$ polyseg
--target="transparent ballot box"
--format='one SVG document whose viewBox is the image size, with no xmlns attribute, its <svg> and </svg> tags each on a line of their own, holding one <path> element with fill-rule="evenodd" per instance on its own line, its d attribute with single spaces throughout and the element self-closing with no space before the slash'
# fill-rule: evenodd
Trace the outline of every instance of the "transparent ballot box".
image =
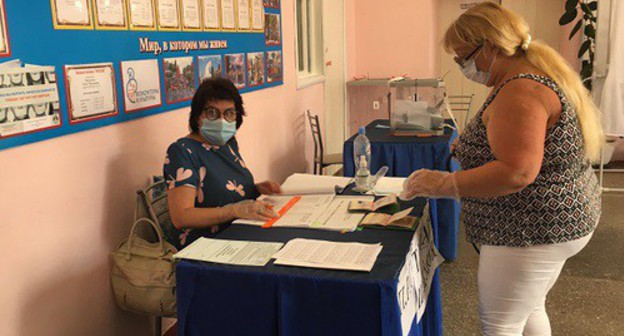
<svg viewBox="0 0 624 336">
<path fill-rule="evenodd" d="M 443 79 L 402 79 L 388 81 L 388 93 L 387 97 L 388 109 L 388 116 L 390 123 L 390 134 L 398 136 L 431 135 L 443 135 L 444 116 L 448 115 L 448 106 L 446 94 L 446 88 Z"/>
</svg>

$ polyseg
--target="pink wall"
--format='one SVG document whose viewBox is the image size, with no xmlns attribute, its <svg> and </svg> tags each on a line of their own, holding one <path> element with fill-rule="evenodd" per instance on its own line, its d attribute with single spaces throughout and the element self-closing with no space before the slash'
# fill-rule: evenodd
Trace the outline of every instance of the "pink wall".
<svg viewBox="0 0 624 336">
<path fill-rule="evenodd" d="M 0 242 L 1 250 L 0 315 L 3 319 L 0 335 L 149 335 L 151 323 L 147 318 L 121 311 L 114 303 L 109 283 L 110 252 L 127 236 L 133 214 L 134 190 L 144 186 L 150 174 L 160 174 L 165 151 L 169 144 L 186 133 L 187 109 L 94 130 L 0 152 L 1 181 L 0 186 Z M 272 179 L 280 182 L 291 173 L 304 171 L 310 163 L 311 147 L 308 130 L 303 122 L 303 112 L 309 108 L 322 116 L 324 105 L 324 90 L 321 84 L 297 92 L 295 85 L 294 34 L 293 1 L 282 0 L 285 86 L 244 95 L 244 101 L 249 114 L 238 136 L 243 156 L 258 180 Z"/>
<path fill-rule="evenodd" d="M 405 74 L 414 78 L 421 78 L 437 76 L 439 58 L 438 13 L 438 0 L 393 0 L 385 1 L 381 6 L 379 0 L 347 0 L 347 12 L 351 7 L 353 14 L 347 16 L 347 36 L 353 38 L 355 42 L 350 41 L 348 45 L 348 52 L 349 68 L 349 81 L 354 76 L 367 76 L 371 78 L 378 78 L 396 76 Z"/>
</svg>

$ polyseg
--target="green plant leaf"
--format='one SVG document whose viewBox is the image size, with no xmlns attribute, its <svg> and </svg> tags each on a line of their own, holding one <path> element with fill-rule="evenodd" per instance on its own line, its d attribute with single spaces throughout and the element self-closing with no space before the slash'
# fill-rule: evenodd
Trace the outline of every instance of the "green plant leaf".
<svg viewBox="0 0 624 336">
<path fill-rule="evenodd" d="M 578 13 L 578 11 L 575 7 L 572 11 L 566 11 L 561 17 L 559 21 L 559 24 L 563 26 L 573 21 L 576 17 Z"/>
<path fill-rule="evenodd" d="M 583 11 L 584 12 L 589 15 L 591 16 L 593 13 L 593 12 L 587 4 L 583 2 L 580 2 L 580 6 Z"/>
<path fill-rule="evenodd" d="M 567 0 L 565 4 L 565 9 L 566 11 L 570 11 L 578 6 L 578 0 Z"/>
<path fill-rule="evenodd" d="M 593 11 L 597 10 L 598 6 L 598 2 L 596 1 L 592 1 L 588 3 L 588 7 Z"/>
<path fill-rule="evenodd" d="M 586 25 L 584 29 L 584 34 L 589 37 L 593 39 L 595 39 L 596 35 L 596 31 L 593 25 L 589 24 L 591 25 Z"/>
<path fill-rule="evenodd" d="M 587 40 L 583 42 L 579 50 L 578 54 L 578 58 L 581 58 L 587 51 L 590 48 L 591 42 L 590 40 Z"/>
<path fill-rule="evenodd" d="M 579 20 L 575 25 L 571 31 L 569 36 L 569 40 L 571 40 L 573 37 L 579 30 L 582 26 L 582 20 Z"/>
</svg>

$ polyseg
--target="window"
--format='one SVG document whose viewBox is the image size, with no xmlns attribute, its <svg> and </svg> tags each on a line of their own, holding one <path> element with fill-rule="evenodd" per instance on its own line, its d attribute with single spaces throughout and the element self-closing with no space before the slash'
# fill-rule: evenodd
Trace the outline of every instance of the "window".
<svg viewBox="0 0 624 336">
<path fill-rule="evenodd" d="M 322 21 L 322 0 L 296 0 L 296 4 L 295 8 L 296 12 L 297 34 L 297 71 L 298 69 L 297 84 L 297 88 L 303 88 L 323 81 L 323 44 Z"/>
</svg>

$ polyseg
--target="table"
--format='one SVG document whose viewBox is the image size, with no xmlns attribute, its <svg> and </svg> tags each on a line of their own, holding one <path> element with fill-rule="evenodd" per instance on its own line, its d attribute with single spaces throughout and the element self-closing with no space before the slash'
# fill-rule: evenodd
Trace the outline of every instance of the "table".
<svg viewBox="0 0 624 336">
<path fill-rule="evenodd" d="M 381 242 L 384 246 L 371 273 L 302 268 L 274 265 L 272 261 L 263 267 L 224 265 L 183 260 L 176 267 L 179 335 L 283 335 L 288 336 L 325 335 L 356 335 L 360 336 L 401 335 L 400 314 L 397 297 L 398 274 L 404 263 L 413 232 L 389 230 L 369 229 L 343 234 L 337 232 L 307 229 L 263 228 L 240 225 L 232 225 L 221 233 L 218 238 L 225 239 L 283 242 L 299 237 L 337 241 L 355 241 L 369 243 Z M 442 321 L 441 300 L 438 270 L 436 270 L 424 315 L 418 324 L 415 318 L 409 335 L 442 335 Z M 422 214 L 426 199 L 416 199 L 415 214 Z M 438 218 L 434 215 L 430 217 L 435 236 Z"/>
<path fill-rule="evenodd" d="M 458 134 L 447 128 L 444 136 L 432 137 L 423 137 L 391 136 L 388 128 L 376 128 L 377 125 L 389 126 L 389 120 L 378 119 L 366 126 L 366 134 L 371 143 L 371 160 L 370 164 L 371 172 L 375 173 L 378 169 L 385 165 L 389 167 L 387 176 L 406 177 L 416 170 L 421 169 L 456 171 L 459 167 L 453 159 L 447 167 L 450 150 L 450 146 Z M 459 227 L 460 201 L 448 199 L 431 200 L 431 204 L 437 203 L 437 217 L 439 221 L 439 235 L 440 239 L 439 250 L 446 260 L 453 260 L 457 258 L 457 239 Z M 357 133 L 344 143 L 343 152 L 344 176 L 355 176 L 355 169 L 353 157 L 353 143 Z M 433 206 L 429 209 L 433 211 Z"/>
</svg>

